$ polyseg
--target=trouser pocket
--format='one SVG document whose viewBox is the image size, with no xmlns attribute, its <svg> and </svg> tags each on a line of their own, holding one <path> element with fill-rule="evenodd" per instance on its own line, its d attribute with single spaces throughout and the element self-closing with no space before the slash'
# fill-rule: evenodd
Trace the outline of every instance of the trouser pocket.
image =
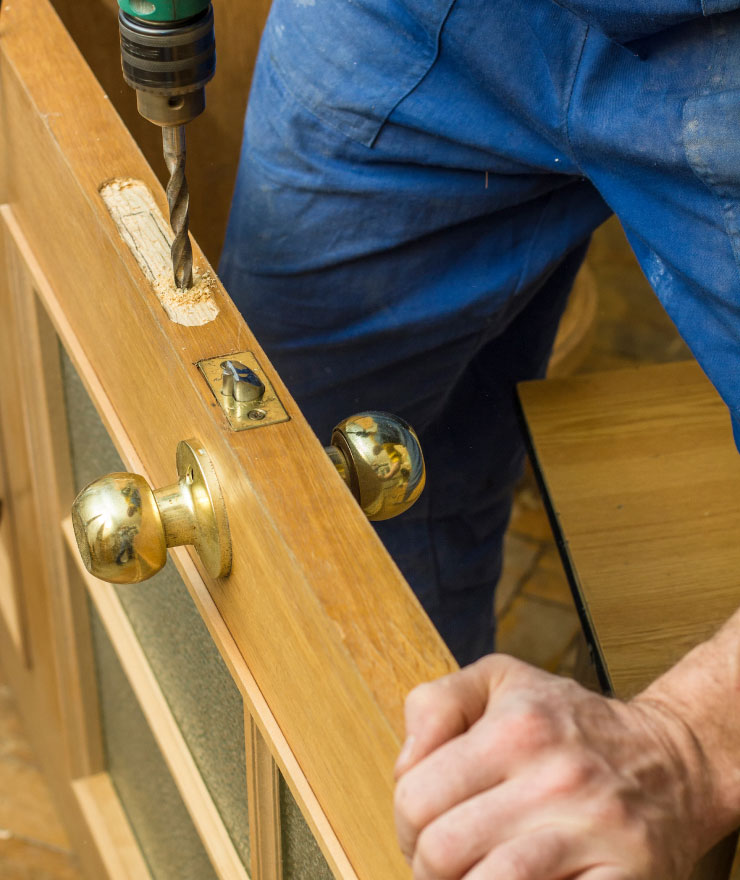
<svg viewBox="0 0 740 880">
<path fill-rule="evenodd" d="M 272 65 L 294 97 L 323 121 L 363 144 L 370 147 L 390 112 L 422 80 L 435 61 L 441 29 L 455 0 L 293 0 L 275 0 L 266 26 L 259 63 Z"/>
</svg>

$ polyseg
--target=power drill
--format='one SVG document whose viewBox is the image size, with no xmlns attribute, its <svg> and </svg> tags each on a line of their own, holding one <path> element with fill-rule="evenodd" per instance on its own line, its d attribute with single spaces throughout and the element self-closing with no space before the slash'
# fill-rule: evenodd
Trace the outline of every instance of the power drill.
<svg viewBox="0 0 740 880">
<path fill-rule="evenodd" d="M 162 128 L 164 158 L 170 175 L 167 190 L 170 219 L 174 237 L 171 249 L 175 285 L 179 288 L 192 287 L 192 249 L 188 234 L 189 212 L 189 196 L 185 172 L 185 126 L 205 109 L 205 87 L 215 73 L 215 40 L 211 0 L 118 0 L 121 54 L 124 80 L 136 90 L 138 111 L 145 118 Z"/>
</svg>

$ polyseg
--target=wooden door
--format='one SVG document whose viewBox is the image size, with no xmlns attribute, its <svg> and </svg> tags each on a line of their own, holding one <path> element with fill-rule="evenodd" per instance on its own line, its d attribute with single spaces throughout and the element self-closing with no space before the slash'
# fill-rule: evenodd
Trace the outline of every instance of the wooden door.
<svg viewBox="0 0 740 880">
<path fill-rule="evenodd" d="M 412 685 L 452 670 L 454 662 L 341 480 L 303 417 L 196 245 L 195 264 L 200 283 L 182 296 L 156 276 L 165 202 L 161 186 L 47 0 L 12 0 L 0 15 L 0 316 L 0 431 L 0 656 L 83 864 L 90 878 L 392 878 L 409 876 L 396 844 L 392 821 L 392 767 L 403 734 L 402 701 Z M 233 567 L 228 578 L 212 579 L 192 551 L 178 547 L 164 571 L 141 585 L 115 587 L 92 578 L 82 569 L 69 524 L 69 507 L 78 488 L 106 471 L 125 469 L 143 475 L 154 488 L 173 483 L 176 444 L 193 436 L 209 451 L 223 491 L 233 540 Z M 250 351 L 285 407 L 286 420 L 233 432 L 198 368 L 199 360 Z"/>
</svg>

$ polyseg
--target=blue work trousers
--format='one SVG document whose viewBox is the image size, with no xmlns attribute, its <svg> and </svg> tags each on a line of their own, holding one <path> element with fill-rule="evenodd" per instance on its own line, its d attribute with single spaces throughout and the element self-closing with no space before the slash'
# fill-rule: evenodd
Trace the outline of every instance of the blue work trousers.
<svg viewBox="0 0 740 880">
<path fill-rule="evenodd" d="M 460 663 L 493 649 L 493 592 L 501 567 L 501 543 L 524 453 L 515 404 L 515 382 L 543 375 L 563 306 L 592 231 L 615 211 L 653 288 L 735 416 L 740 410 L 740 275 L 740 29 L 739 0 L 413 0 L 275 0 L 264 34 L 247 115 L 242 157 L 220 271 L 226 286 L 321 438 L 328 438 L 333 423 L 356 410 L 379 409 L 397 412 L 418 430 L 427 461 L 428 487 L 415 508 L 397 520 L 380 524 L 381 536 Z"/>
</svg>

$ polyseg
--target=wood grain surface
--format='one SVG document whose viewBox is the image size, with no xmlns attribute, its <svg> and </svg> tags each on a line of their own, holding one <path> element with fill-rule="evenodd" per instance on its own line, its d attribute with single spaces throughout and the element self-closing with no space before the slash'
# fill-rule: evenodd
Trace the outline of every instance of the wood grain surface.
<svg viewBox="0 0 740 880">
<path fill-rule="evenodd" d="M 210 453 L 222 483 L 234 540 L 234 573 L 222 582 L 204 578 L 218 608 L 309 783 L 360 877 L 406 877 L 409 873 L 397 849 L 392 820 L 392 766 L 403 732 L 402 700 L 412 685 L 454 669 L 454 661 L 374 534 L 227 295 L 217 287 L 218 318 L 199 328 L 171 324 L 97 193 L 103 180 L 134 177 L 147 183 L 164 211 L 165 198 L 152 172 L 45 0 L 15 0 L 0 16 L 0 82 L 3 111 L 1 151 L 6 175 L 3 195 L 56 298 L 58 306 L 125 430 L 118 447 L 133 447 L 154 486 L 172 481 L 174 449 L 181 438 L 197 436 Z M 198 360 L 245 348 L 256 354 L 290 413 L 291 422 L 239 434 L 231 433 L 194 365 Z M 207 267 L 196 246 L 196 265 Z"/>
<path fill-rule="evenodd" d="M 520 394 L 536 459 L 554 515 L 564 558 L 615 694 L 623 698 L 633 695 L 677 661 L 693 646 L 708 637 L 740 604 L 740 460 L 733 441 L 728 410 L 697 364 L 693 361 L 520 385 Z"/>
</svg>

